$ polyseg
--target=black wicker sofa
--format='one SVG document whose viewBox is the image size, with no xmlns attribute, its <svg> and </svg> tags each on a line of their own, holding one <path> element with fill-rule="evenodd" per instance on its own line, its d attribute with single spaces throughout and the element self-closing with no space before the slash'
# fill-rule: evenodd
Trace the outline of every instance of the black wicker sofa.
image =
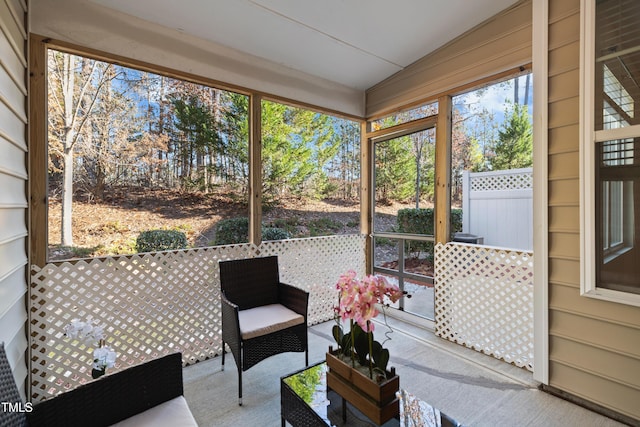
<svg viewBox="0 0 640 427">
<path fill-rule="evenodd" d="M 4 345 L 0 343 L 0 401 L 5 402 L 13 402 L 13 406 L 5 405 L 0 409 L 0 425 L 9 427 L 28 426 L 108 426 L 115 425 L 120 427 L 139 426 L 198 426 L 183 396 L 182 362 L 180 353 L 175 353 L 108 375 L 37 404 L 23 404 L 4 350 Z"/>
</svg>

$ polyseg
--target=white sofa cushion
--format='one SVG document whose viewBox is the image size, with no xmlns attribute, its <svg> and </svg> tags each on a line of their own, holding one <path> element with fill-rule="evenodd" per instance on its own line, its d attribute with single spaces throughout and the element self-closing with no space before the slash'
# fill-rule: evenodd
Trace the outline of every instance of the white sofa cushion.
<svg viewBox="0 0 640 427">
<path fill-rule="evenodd" d="M 241 337 L 245 340 L 268 334 L 300 324 L 304 323 L 304 317 L 297 313 L 280 304 L 272 304 L 239 311 L 239 322 Z"/>
<path fill-rule="evenodd" d="M 138 427 L 142 426 L 157 427 L 197 427 L 197 424 L 189 408 L 184 396 L 179 396 L 175 398 L 158 405 L 115 424 L 111 427 Z"/>
</svg>

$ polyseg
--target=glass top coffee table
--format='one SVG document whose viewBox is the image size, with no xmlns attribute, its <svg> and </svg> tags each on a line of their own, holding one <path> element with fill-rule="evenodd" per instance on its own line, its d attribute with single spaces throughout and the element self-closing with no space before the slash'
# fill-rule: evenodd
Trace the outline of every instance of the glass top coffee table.
<svg viewBox="0 0 640 427">
<path fill-rule="evenodd" d="M 323 361 L 281 378 L 281 418 L 283 427 L 288 423 L 294 427 L 355 426 L 376 426 L 373 422 L 365 417 L 362 413 L 341 398 L 338 394 L 331 390 L 327 390 L 326 380 L 327 364 Z M 462 425 L 431 406 L 405 391 L 400 391 L 400 419 L 391 419 L 382 426 L 401 426 L 405 427 L 420 426 L 428 426 L 457 427 Z"/>
</svg>

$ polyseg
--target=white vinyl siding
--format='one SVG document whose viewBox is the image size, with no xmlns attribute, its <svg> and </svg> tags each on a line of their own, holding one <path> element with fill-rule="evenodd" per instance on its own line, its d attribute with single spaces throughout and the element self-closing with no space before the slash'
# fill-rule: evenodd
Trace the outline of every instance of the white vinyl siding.
<svg viewBox="0 0 640 427">
<path fill-rule="evenodd" d="M 27 68 L 27 3 L 16 0 L 0 1 L 0 341 L 4 342 L 13 373 L 24 399 L 28 374 L 28 357 L 26 296 L 28 288 L 28 246 L 27 218 L 28 212 L 27 175 L 27 86 L 26 82 Z"/>
</svg>

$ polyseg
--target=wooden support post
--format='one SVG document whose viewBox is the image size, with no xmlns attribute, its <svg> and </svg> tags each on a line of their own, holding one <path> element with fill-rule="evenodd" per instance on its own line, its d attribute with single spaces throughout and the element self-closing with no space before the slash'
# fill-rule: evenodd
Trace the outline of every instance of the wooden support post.
<svg viewBox="0 0 640 427">
<path fill-rule="evenodd" d="M 249 203 L 249 242 L 259 246 L 262 238 L 261 232 L 262 214 L 262 154 L 261 121 L 261 108 L 262 96 L 253 93 L 249 98 L 249 195 L 248 199 Z"/>
<path fill-rule="evenodd" d="M 29 189 L 30 197 L 29 206 L 30 210 L 29 221 L 29 244 L 30 264 L 44 267 L 47 261 L 48 239 L 48 220 L 47 216 L 48 204 L 47 176 L 48 170 L 47 105 L 47 48 L 43 38 L 35 35 L 29 35 L 29 131 L 28 135 L 29 153 Z"/>
<path fill-rule="evenodd" d="M 436 131 L 435 166 L 435 243 L 445 243 L 450 240 L 450 222 L 451 200 L 451 136 L 452 100 L 451 96 L 443 96 L 439 98 L 438 117 Z"/>
<path fill-rule="evenodd" d="M 360 162 L 361 160 L 360 175 L 360 233 L 366 236 L 365 250 L 366 252 L 366 271 L 369 275 L 373 270 L 373 249 L 372 251 L 373 244 L 371 236 L 372 232 L 372 214 L 374 209 L 374 205 L 372 174 L 373 144 L 368 136 L 370 129 L 370 124 L 365 121 L 361 125 Z"/>
</svg>

